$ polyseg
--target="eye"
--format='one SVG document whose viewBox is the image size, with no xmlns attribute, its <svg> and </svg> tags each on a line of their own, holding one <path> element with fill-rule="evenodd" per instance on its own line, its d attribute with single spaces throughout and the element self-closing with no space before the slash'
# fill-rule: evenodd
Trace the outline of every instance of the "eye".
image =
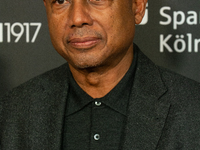
<svg viewBox="0 0 200 150">
<path fill-rule="evenodd" d="M 56 1 L 60 4 L 62 4 L 66 1 L 64 0 L 58 0 Z"/>
<path fill-rule="evenodd" d="M 68 0 L 55 0 L 54 3 L 61 4 L 65 4 L 63 3 L 70 1 Z"/>
</svg>

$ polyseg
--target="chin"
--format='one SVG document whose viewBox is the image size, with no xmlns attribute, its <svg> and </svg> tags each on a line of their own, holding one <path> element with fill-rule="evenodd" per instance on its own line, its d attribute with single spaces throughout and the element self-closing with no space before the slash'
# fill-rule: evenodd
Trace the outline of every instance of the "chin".
<svg viewBox="0 0 200 150">
<path fill-rule="evenodd" d="M 82 70 L 89 69 L 93 69 L 98 67 L 102 65 L 98 64 L 81 64 L 77 63 L 76 65 L 75 63 L 75 67 Z"/>
<path fill-rule="evenodd" d="M 97 61 L 96 59 L 94 60 L 93 58 L 92 60 L 88 60 L 82 61 L 84 60 L 80 61 L 76 61 L 73 66 L 74 66 L 78 69 L 82 69 L 80 70 L 87 69 L 92 69 L 97 68 L 101 66 L 102 66 L 102 61 Z"/>
</svg>

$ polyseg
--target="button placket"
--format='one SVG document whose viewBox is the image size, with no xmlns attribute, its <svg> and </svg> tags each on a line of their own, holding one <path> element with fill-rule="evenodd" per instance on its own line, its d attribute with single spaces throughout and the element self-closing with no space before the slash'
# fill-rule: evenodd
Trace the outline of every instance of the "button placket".
<svg viewBox="0 0 200 150">
<path fill-rule="evenodd" d="M 99 100 L 94 100 L 92 106 L 92 121 L 91 134 L 90 138 L 91 136 L 91 143 L 90 148 L 93 149 L 98 149 L 100 148 L 101 150 L 101 146 L 98 144 L 102 143 L 100 142 L 102 139 L 103 135 L 101 129 L 102 128 L 98 125 L 101 124 L 100 118 L 101 118 L 100 112 L 101 112 L 103 108 L 104 110 L 103 103 Z"/>
<path fill-rule="evenodd" d="M 97 134 L 93 134 L 95 135 L 93 136 L 95 141 L 101 140 L 100 139 L 100 134 L 96 133 Z M 95 101 L 94 105 L 95 103 L 95 107 L 96 105 L 97 107 L 101 106 L 102 103 L 99 101 Z M 95 112 L 94 113 L 95 115 Z"/>
</svg>

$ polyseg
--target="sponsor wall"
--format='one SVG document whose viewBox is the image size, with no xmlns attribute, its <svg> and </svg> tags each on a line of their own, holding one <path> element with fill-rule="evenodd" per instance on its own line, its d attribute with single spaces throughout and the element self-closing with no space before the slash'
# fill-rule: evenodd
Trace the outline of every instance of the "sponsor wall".
<svg viewBox="0 0 200 150">
<path fill-rule="evenodd" d="M 54 49 L 50 41 L 45 10 L 42 0 L 16 1 L 8 0 L 6 1 L 0 1 L 0 95 L 28 80 L 46 71 L 56 67 L 64 63 L 65 61 Z M 189 1 L 183 0 L 155 0 L 153 1 L 149 0 L 145 17 L 141 25 L 136 25 L 136 33 L 134 41 L 149 58 L 154 62 L 159 65 L 197 81 L 200 82 L 200 9 L 199 7 L 200 1 L 194 0 Z"/>
</svg>

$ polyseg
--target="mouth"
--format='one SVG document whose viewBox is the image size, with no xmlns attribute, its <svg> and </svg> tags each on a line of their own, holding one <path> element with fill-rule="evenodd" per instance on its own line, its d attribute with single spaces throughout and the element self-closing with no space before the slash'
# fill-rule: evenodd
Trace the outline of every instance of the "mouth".
<svg viewBox="0 0 200 150">
<path fill-rule="evenodd" d="M 73 38 L 69 40 L 68 39 L 68 44 L 69 44 L 73 47 L 77 49 L 89 49 L 93 47 L 99 43 L 101 39 L 97 37 L 85 37 L 83 38 Z"/>
</svg>

